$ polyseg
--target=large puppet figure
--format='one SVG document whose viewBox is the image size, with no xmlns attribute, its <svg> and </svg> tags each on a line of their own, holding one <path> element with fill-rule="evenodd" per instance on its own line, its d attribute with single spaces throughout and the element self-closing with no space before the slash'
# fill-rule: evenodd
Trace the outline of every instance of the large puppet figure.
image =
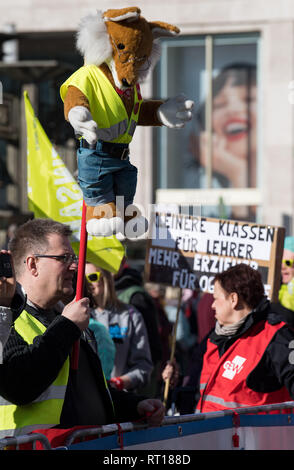
<svg viewBox="0 0 294 470">
<path fill-rule="evenodd" d="M 129 145 L 137 125 L 154 126 L 164 125 L 171 128 L 181 128 L 192 116 L 193 102 L 180 95 L 167 101 L 142 99 L 139 85 L 158 60 L 160 56 L 160 49 L 156 39 L 162 36 L 171 36 L 179 34 L 179 28 L 159 21 L 149 23 L 140 14 L 140 9 L 135 7 L 120 9 L 114 9 L 87 16 L 81 21 L 77 36 L 77 47 L 84 59 L 84 65 L 71 76 L 61 87 L 61 96 L 64 102 L 65 118 L 69 121 L 80 140 L 80 147 L 78 151 L 78 177 L 86 208 L 87 233 L 96 236 L 107 236 L 113 233 L 131 233 L 127 225 L 136 223 L 136 235 L 141 235 L 146 229 L 144 218 L 133 204 L 137 181 L 137 168 L 130 163 L 129 154 Z M 125 201 L 123 208 L 116 203 L 118 196 Z"/>
</svg>

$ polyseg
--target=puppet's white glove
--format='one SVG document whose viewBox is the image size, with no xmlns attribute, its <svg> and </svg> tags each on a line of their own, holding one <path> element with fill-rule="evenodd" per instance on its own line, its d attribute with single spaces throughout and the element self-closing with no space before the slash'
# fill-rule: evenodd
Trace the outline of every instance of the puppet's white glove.
<svg viewBox="0 0 294 470">
<path fill-rule="evenodd" d="M 191 120 L 193 115 L 192 111 L 194 104 L 193 100 L 188 100 L 185 95 L 181 94 L 169 99 L 158 108 L 157 113 L 159 119 L 165 127 L 174 128 L 183 128 L 186 122 Z"/>
<path fill-rule="evenodd" d="M 86 107 L 80 106 L 75 106 L 69 111 L 68 115 L 68 119 L 74 130 L 76 135 L 80 135 L 87 141 L 89 145 L 95 145 L 98 139 L 98 129 L 97 125 L 92 116 L 90 112 Z"/>
</svg>

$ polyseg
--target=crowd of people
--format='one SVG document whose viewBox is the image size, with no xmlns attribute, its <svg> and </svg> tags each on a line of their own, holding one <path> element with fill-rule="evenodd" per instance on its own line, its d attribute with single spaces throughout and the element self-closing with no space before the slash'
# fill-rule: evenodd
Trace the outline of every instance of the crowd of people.
<svg viewBox="0 0 294 470">
<path fill-rule="evenodd" d="M 75 299 L 78 260 L 70 243 L 71 231 L 69 227 L 49 219 L 33 219 L 17 228 L 3 253 L 11 253 L 13 277 L 0 277 L 0 438 L 48 428 L 65 429 L 75 426 L 100 425 L 119 422 L 143 420 L 151 426 L 160 425 L 164 417 L 170 410 L 179 414 L 208 412 L 241 407 L 285 402 L 294 399 L 294 361 L 289 360 L 289 346 L 294 339 L 294 237 L 286 237 L 281 270 L 281 285 L 278 302 L 273 303 L 266 297 L 260 272 L 241 262 L 214 277 L 214 294 L 168 287 L 151 283 L 144 283 L 142 274 L 123 260 L 119 271 L 114 274 L 86 261 L 83 298 Z M 73 367 L 72 356 L 74 344 L 79 343 L 78 367 Z M 163 404 L 163 392 L 167 381 L 169 385 L 168 401 Z M 178 320 L 176 332 L 174 328 L 177 316 Z"/>
</svg>

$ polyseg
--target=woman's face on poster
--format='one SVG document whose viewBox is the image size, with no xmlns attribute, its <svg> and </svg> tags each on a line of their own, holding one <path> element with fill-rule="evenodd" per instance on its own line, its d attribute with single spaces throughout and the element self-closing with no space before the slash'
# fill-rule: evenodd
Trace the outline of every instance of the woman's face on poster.
<svg viewBox="0 0 294 470">
<path fill-rule="evenodd" d="M 233 78 L 228 78 L 223 87 L 214 98 L 213 103 L 213 113 L 212 122 L 214 133 L 225 140 L 225 146 L 227 151 L 239 158 L 244 159 L 248 159 L 248 153 L 254 155 L 256 151 L 256 86 L 254 85 L 249 88 L 245 85 L 235 85 Z"/>
</svg>

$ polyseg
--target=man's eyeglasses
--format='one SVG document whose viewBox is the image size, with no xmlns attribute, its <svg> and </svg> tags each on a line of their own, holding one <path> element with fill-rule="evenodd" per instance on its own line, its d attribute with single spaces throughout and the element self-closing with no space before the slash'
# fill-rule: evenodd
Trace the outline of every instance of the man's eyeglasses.
<svg viewBox="0 0 294 470">
<path fill-rule="evenodd" d="M 284 260 L 283 258 L 282 263 L 288 267 L 293 267 L 294 263 L 294 260 L 293 259 L 289 260 Z"/>
<path fill-rule="evenodd" d="M 91 273 L 85 276 L 88 282 L 92 283 L 95 282 L 100 282 L 98 281 L 102 279 L 102 273 L 100 272 L 93 272 L 95 273 Z"/>
<path fill-rule="evenodd" d="M 67 254 L 59 255 L 55 255 L 37 254 L 32 255 L 35 256 L 37 258 L 52 258 L 60 261 L 64 264 L 69 265 L 74 264 L 72 263 L 78 264 L 78 256 L 71 254 L 65 253 Z"/>
</svg>

